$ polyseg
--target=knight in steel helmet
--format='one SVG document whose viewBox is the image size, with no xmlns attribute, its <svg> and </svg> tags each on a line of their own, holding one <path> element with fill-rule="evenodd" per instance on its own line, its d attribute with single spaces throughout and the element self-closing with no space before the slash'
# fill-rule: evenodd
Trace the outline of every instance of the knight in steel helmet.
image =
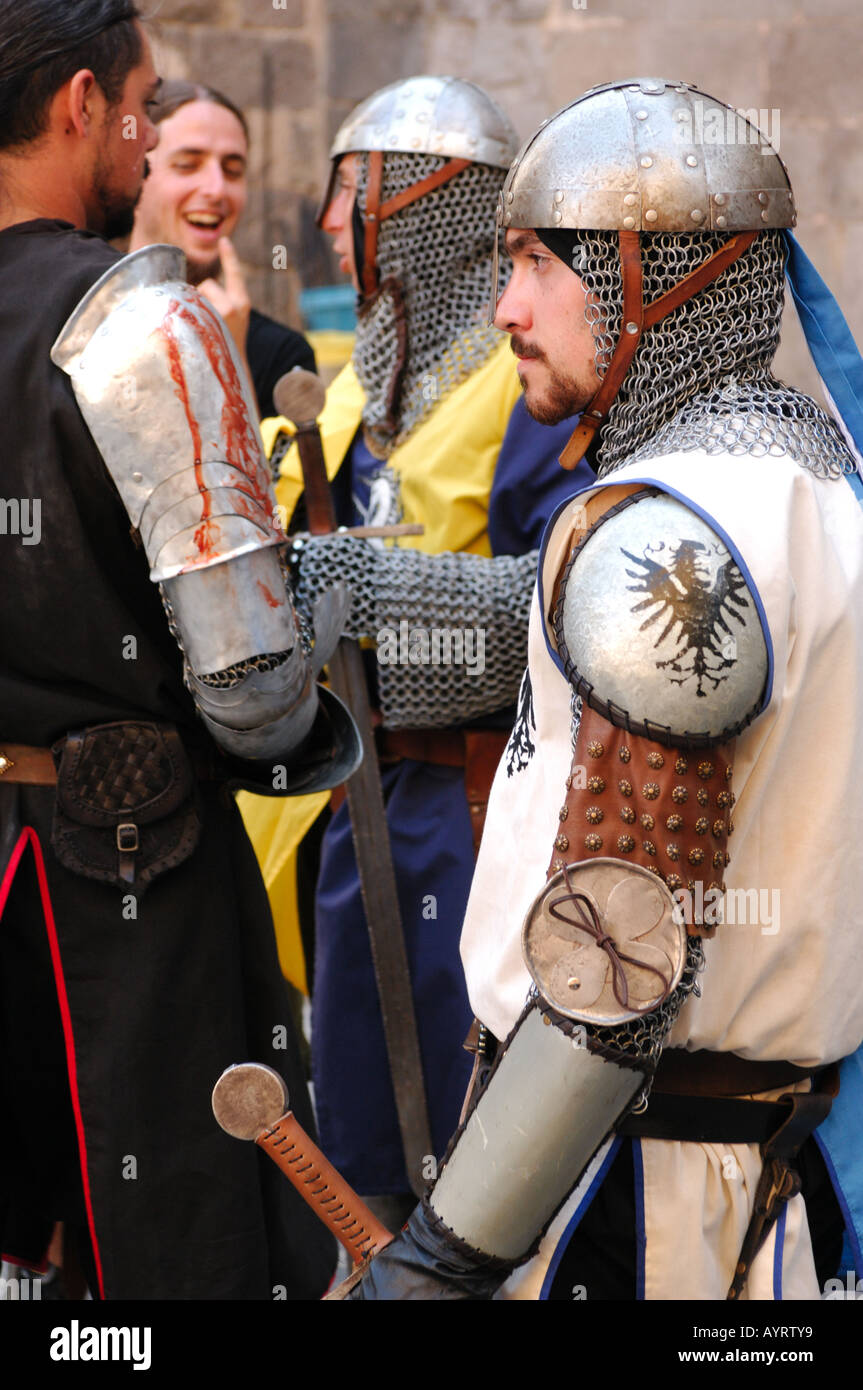
<svg viewBox="0 0 863 1390">
<path fill-rule="evenodd" d="M 383 458 L 422 421 L 441 398 L 487 359 L 500 337 L 485 325 L 481 314 L 493 242 L 486 211 L 517 148 L 517 138 L 509 120 L 493 100 L 475 84 L 452 76 L 419 76 L 388 85 L 360 104 L 341 126 L 331 147 L 332 172 L 318 220 L 325 228 L 336 230 L 334 200 L 342 187 L 357 197 L 338 248 L 354 266 L 360 296 L 354 366 L 366 396 L 363 417 L 367 440 Z"/>
<path fill-rule="evenodd" d="M 783 160 L 748 117 L 685 83 L 647 79 L 596 87 L 543 123 L 513 162 L 500 196 L 498 223 L 501 230 L 534 228 L 542 243 L 576 272 L 587 294 L 585 313 L 594 339 L 597 388 L 561 461 L 569 467 L 591 446 L 600 476 L 636 457 L 698 446 L 713 452 L 789 453 L 817 473 L 842 473 L 848 458 L 836 427 L 813 402 L 776 381 L 769 370 L 779 342 L 786 254 L 782 231 L 796 224 L 794 198 Z M 497 305 L 497 325 L 506 328 L 507 302 Z M 746 405 L 745 424 L 734 404 Z"/>
<path fill-rule="evenodd" d="M 561 462 L 592 454 L 601 476 L 560 505 L 544 534 L 530 624 L 524 756 L 496 777 L 461 937 L 461 957 L 489 1068 L 474 1089 L 432 1189 L 397 1238 L 378 1253 L 348 1296 L 357 1299 L 664 1299 L 816 1299 L 837 1266 L 842 1218 L 829 1183 L 842 1195 L 863 1181 L 858 1131 L 863 1002 L 854 976 L 863 905 L 860 690 L 863 686 L 863 519 L 860 480 L 839 428 L 815 403 L 772 378 L 787 255 L 805 269 L 790 230 L 796 214 L 781 159 L 745 117 L 684 83 L 642 80 L 597 87 L 544 123 L 519 154 L 504 184 L 497 217 L 514 265 L 495 319 L 510 335 L 529 411 L 549 423 L 582 414 Z M 808 323 L 828 300 L 840 361 L 818 328 L 819 366 L 851 439 L 862 442 L 863 364 L 825 286 L 788 275 Z M 833 1064 L 847 1059 L 837 1104 Z"/>
<path fill-rule="evenodd" d="M 408 1017 L 409 991 L 376 981 L 367 927 L 397 940 L 392 913 L 381 912 L 359 881 L 351 831 L 381 843 L 380 827 L 364 827 L 355 807 L 339 806 L 324 834 L 315 905 L 315 1011 L 312 1051 L 322 1144 L 357 1192 L 389 1202 L 385 1218 L 401 1224 L 405 1200 L 425 1182 L 419 1155 L 441 1153 L 459 1114 L 471 1066 L 461 1043 L 472 1021 L 457 944 L 490 784 L 519 703 L 530 709 L 523 681 L 536 556 L 546 521 L 574 483 L 556 462 L 570 430 L 540 427 L 526 412 L 508 340 L 487 324 L 488 284 L 495 234 L 491 212 L 517 143 L 508 119 L 481 89 L 456 77 L 421 76 L 389 85 L 363 102 L 339 129 L 332 150 L 333 167 L 320 220 L 359 293 L 357 332 L 351 359 L 329 386 L 319 424 L 339 524 L 347 527 L 384 527 L 393 540 L 339 534 L 295 536 L 292 565 L 301 615 L 339 577 L 354 596 L 346 632 L 378 651 L 370 697 L 380 718 L 375 740 L 384 768 L 387 818 L 423 1059 L 403 1085 L 409 1048 L 390 1048 L 402 1065 L 389 1074 L 382 1021 Z M 280 469 L 276 497 L 288 518 L 301 515 L 304 477 L 288 419 L 267 421 L 262 432 Z M 278 932 L 293 930 L 275 874 L 269 883 Z M 250 823 L 251 836 L 264 850 L 272 829 Z M 508 754 L 514 765 L 531 744 L 527 731 Z M 427 1094 L 430 1140 L 422 1135 L 422 1090 Z M 291 834 L 286 815 L 279 844 Z"/>
</svg>

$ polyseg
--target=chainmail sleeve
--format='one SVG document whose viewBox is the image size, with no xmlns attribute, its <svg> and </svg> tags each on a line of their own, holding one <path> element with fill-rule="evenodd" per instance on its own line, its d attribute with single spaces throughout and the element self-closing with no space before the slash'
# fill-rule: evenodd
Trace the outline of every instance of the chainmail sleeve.
<svg viewBox="0 0 863 1390">
<path fill-rule="evenodd" d="M 341 579 L 352 590 L 353 598 L 345 635 L 373 640 L 377 647 L 379 700 L 385 728 L 439 728 L 462 724 L 514 704 L 526 662 L 528 618 L 537 562 L 536 551 L 520 557 L 486 557 L 448 553 L 432 556 L 411 549 L 378 549 L 364 540 L 340 536 L 304 538 L 295 544 L 294 562 L 299 571 L 295 600 L 303 618 L 321 592 Z"/>
</svg>

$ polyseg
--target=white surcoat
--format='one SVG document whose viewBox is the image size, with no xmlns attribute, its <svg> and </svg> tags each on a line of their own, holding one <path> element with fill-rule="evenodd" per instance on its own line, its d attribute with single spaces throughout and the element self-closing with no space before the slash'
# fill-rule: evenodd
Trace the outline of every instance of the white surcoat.
<svg viewBox="0 0 863 1390">
<path fill-rule="evenodd" d="M 700 996 L 687 999 L 667 1045 L 728 1052 L 759 1061 L 784 1060 L 808 1069 L 845 1057 L 863 1041 L 863 720 L 863 512 L 846 481 L 821 480 L 786 457 L 709 455 L 693 451 L 624 467 L 588 491 L 639 481 L 666 490 L 704 517 L 730 548 L 763 612 L 771 667 L 765 709 L 737 739 L 734 761 L 734 828 L 725 880 L 745 920 L 725 921 L 706 945 Z M 505 1038 L 520 1013 L 531 981 L 521 957 L 520 931 L 528 906 L 544 884 L 571 760 L 571 689 L 558 663 L 548 609 L 555 578 L 572 545 L 573 515 L 585 502 L 584 492 L 562 507 L 546 532 L 530 623 L 529 668 L 535 724 L 524 729 L 534 750 L 525 763 L 507 750 L 497 771 L 462 937 L 462 954 L 473 1011 L 500 1038 Z M 746 1228 L 761 1162 L 757 1146 L 641 1140 L 635 1171 L 643 1173 L 644 1250 L 640 1284 L 647 1299 L 725 1299 Z M 753 1265 L 744 1296 L 753 1299 L 819 1297 L 804 1204 L 793 1198 Z M 558 1214 L 537 1258 L 512 1278 L 502 1296 L 536 1298 L 557 1240 L 582 1197 L 579 1191 Z"/>
</svg>

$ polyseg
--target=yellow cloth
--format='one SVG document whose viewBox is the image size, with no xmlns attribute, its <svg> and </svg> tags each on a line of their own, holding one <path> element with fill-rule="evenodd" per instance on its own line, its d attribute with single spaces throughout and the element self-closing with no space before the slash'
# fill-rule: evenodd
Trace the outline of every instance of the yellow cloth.
<svg viewBox="0 0 863 1390">
<path fill-rule="evenodd" d="M 237 796 L 237 802 L 255 850 L 270 900 L 275 926 L 280 965 L 284 976 L 302 993 L 309 994 L 306 966 L 299 927 L 297 892 L 297 853 L 299 845 L 329 800 L 329 792 L 288 798 L 261 797 L 241 791 Z"/>
<path fill-rule="evenodd" d="M 423 523 L 424 535 L 401 538 L 399 544 L 433 554 L 452 550 L 491 556 L 488 534 L 488 501 L 501 444 L 520 389 L 515 361 L 504 338 L 483 365 L 443 399 L 413 434 L 388 457 L 387 465 L 398 477 L 403 521 Z M 300 842 L 327 801 L 326 793 L 310 797 L 273 799 L 241 795 L 238 799 L 258 859 L 270 899 L 283 973 L 298 987 L 308 993 L 300 935 L 296 894 L 296 854 Z M 327 477 L 332 481 L 345 459 L 361 421 L 364 395 L 351 362 L 330 385 L 320 423 Z M 282 516 L 289 521 L 304 490 L 298 450 L 293 444 L 282 462 L 276 494 Z M 268 457 L 282 431 L 293 433 L 293 425 L 282 416 L 263 421 L 261 428 Z"/>
<path fill-rule="evenodd" d="M 403 521 L 424 524 L 424 535 L 400 539 L 399 544 L 433 554 L 450 551 L 491 555 L 487 530 L 488 500 L 501 443 L 520 390 L 515 361 L 504 340 L 481 367 L 442 400 L 432 413 L 385 461 L 398 478 Z M 331 480 L 337 475 L 360 424 L 364 396 L 352 364 L 348 364 L 330 386 L 320 422 L 327 475 Z M 276 491 L 277 501 L 289 520 L 304 489 L 297 447 L 292 445 L 284 458 Z M 269 455 L 280 432 L 294 428 L 283 416 L 263 421 L 262 434 Z"/>
</svg>

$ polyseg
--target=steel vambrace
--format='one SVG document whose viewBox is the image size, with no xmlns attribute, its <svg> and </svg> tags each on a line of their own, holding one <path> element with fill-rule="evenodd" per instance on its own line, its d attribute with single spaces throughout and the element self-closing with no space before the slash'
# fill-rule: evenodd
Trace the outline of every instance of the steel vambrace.
<svg viewBox="0 0 863 1390">
<path fill-rule="evenodd" d="M 208 729 L 223 750 L 245 761 L 288 759 L 309 735 L 319 707 L 314 667 L 305 653 L 283 577 L 279 546 L 286 541 L 278 521 L 249 383 L 220 318 L 199 294 L 183 282 L 184 258 L 176 248 L 156 245 L 130 255 L 113 267 L 93 286 L 72 314 L 52 348 L 52 360 L 70 375 L 79 406 L 146 552 L 152 582 L 160 584 L 174 634 L 186 658 L 186 680 Z"/>
</svg>

